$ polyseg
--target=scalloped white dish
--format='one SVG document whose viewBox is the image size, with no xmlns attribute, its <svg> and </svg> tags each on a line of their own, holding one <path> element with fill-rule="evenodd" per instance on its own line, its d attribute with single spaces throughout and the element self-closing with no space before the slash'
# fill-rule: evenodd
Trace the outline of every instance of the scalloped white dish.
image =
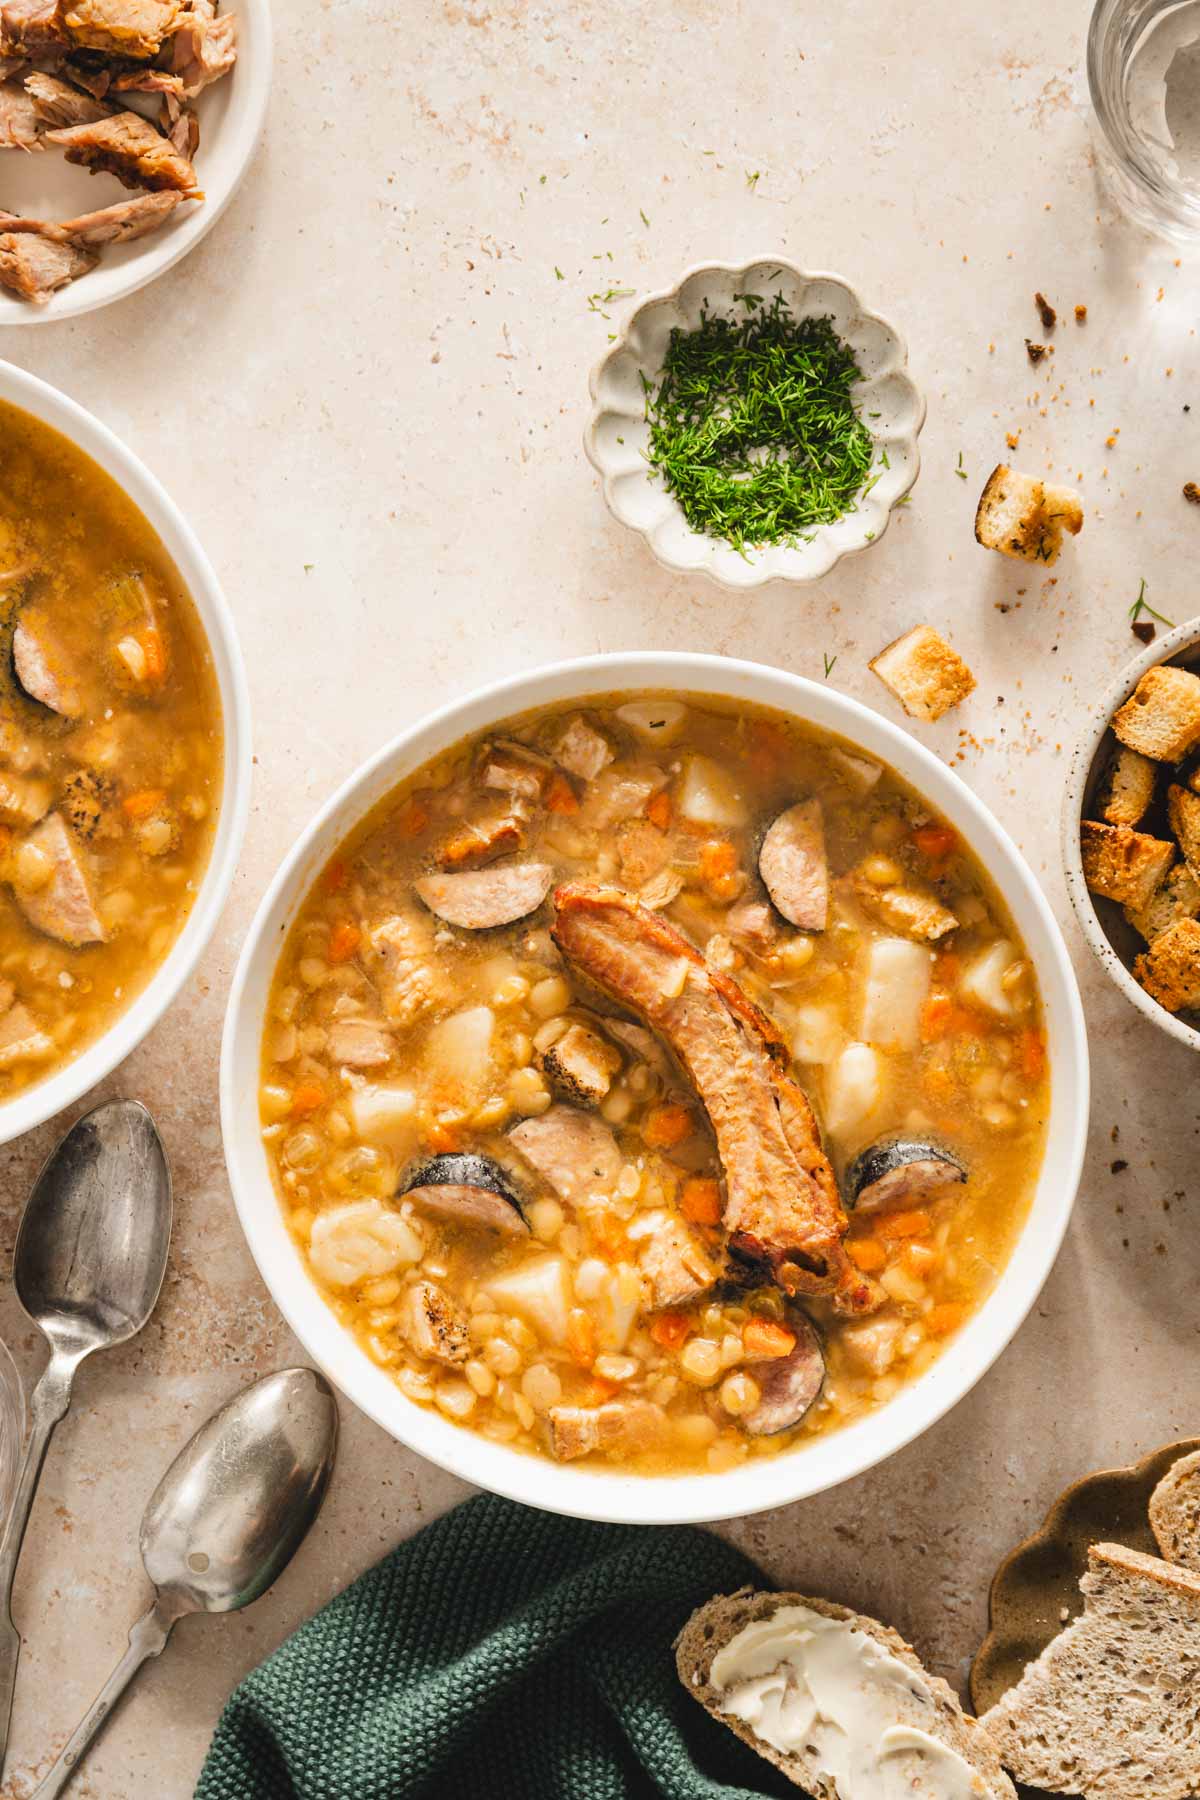
<svg viewBox="0 0 1200 1800">
<path fill-rule="evenodd" d="M 731 588 L 755 587 L 775 578 L 804 583 L 822 578 L 846 554 L 864 550 L 884 534 L 895 506 L 909 493 L 919 474 L 918 436 L 925 419 L 925 401 L 907 371 L 905 339 L 886 319 L 868 310 L 855 290 L 837 274 L 807 272 L 779 258 L 760 258 L 744 264 L 699 264 L 687 271 L 677 286 L 643 299 L 589 379 L 593 406 L 584 437 L 585 452 L 600 475 L 605 499 L 615 519 L 642 534 L 657 560 L 672 571 L 701 573 Z M 839 337 L 853 350 L 861 373 L 853 398 L 876 446 L 875 479 L 850 512 L 794 546 L 770 545 L 739 552 L 730 543 L 692 531 L 679 505 L 648 464 L 649 435 L 643 378 L 655 385 L 660 378 L 672 329 L 696 330 L 703 310 L 733 315 L 744 292 L 759 295 L 768 304 L 778 293 L 796 318 L 828 317 Z"/>
</svg>

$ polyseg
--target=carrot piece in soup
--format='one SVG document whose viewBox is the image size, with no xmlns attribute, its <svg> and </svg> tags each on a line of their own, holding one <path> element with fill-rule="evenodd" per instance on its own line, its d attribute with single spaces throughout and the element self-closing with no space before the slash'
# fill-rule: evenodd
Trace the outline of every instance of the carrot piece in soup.
<svg viewBox="0 0 1200 1800">
<path fill-rule="evenodd" d="M 873 1273 L 882 1269 L 886 1262 L 886 1251 L 877 1239 L 868 1237 L 848 1240 L 846 1244 L 846 1252 L 850 1259 L 861 1272 Z"/>
<path fill-rule="evenodd" d="M 692 1331 L 692 1322 L 688 1314 L 675 1311 L 665 1311 L 656 1316 L 649 1329 L 650 1337 L 664 1349 L 675 1350 L 680 1348 Z"/>
<path fill-rule="evenodd" d="M 579 812 L 579 801 L 570 783 L 562 773 L 556 771 L 549 781 L 545 793 L 545 804 L 549 812 L 562 816 L 569 816 Z"/>
<path fill-rule="evenodd" d="M 646 816 L 650 823 L 664 831 L 668 829 L 671 823 L 673 809 L 670 795 L 665 790 L 661 790 L 650 799 L 646 809 Z"/>
<path fill-rule="evenodd" d="M 144 656 L 146 668 L 146 680 L 161 681 L 165 675 L 167 666 L 166 645 L 163 635 L 157 627 L 149 627 L 136 634 Z"/>
<path fill-rule="evenodd" d="M 1019 1065 L 1021 1073 L 1031 1081 L 1039 1079 L 1043 1075 L 1046 1065 L 1046 1055 L 1044 1033 L 1034 1029 L 1030 1029 L 1021 1034 L 1019 1052 Z"/>
<path fill-rule="evenodd" d="M 325 1089 L 315 1082 L 301 1082 L 293 1091 L 289 1112 L 293 1118 L 305 1117 L 317 1111 L 325 1104 L 326 1096 Z"/>
<path fill-rule="evenodd" d="M 886 1239 L 915 1238 L 929 1235 L 931 1227 L 930 1215 L 920 1209 L 881 1215 L 876 1228 L 880 1236 Z"/>
<path fill-rule="evenodd" d="M 165 791 L 145 789 L 135 792 L 125 797 L 122 803 L 123 810 L 129 818 L 135 821 L 148 819 L 167 801 Z"/>
<path fill-rule="evenodd" d="M 950 855 L 957 845 L 957 834 L 947 826 L 930 823 L 917 828 L 912 833 L 913 842 L 922 854 L 931 860 L 940 860 Z"/>
<path fill-rule="evenodd" d="M 666 1149 L 676 1146 L 690 1134 L 692 1129 L 692 1117 L 688 1108 L 679 1104 L 668 1104 L 654 1108 L 643 1126 L 643 1138 L 647 1145 L 654 1149 Z"/>
<path fill-rule="evenodd" d="M 361 930 L 355 925 L 347 921 L 340 921 L 332 928 L 328 948 L 328 957 L 330 962 L 337 964 L 347 961 L 354 955 L 362 940 Z"/>
<path fill-rule="evenodd" d="M 596 1333 L 594 1321 L 586 1311 L 577 1307 L 568 1312 L 566 1324 L 566 1339 L 567 1347 L 574 1361 L 583 1368 L 590 1368 L 596 1356 Z"/>
<path fill-rule="evenodd" d="M 712 1178 L 692 1177 L 684 1182 L 680 1196 L 680 1209 L 684 1217 L 694 1224 L 713 1226 L 720 1224 L 723 1209 L 719 1182 Z"/>
<path fill-rule="evenodd" d="M 324 877 L 324 885 L 327 891 L 332 892 L 340 891 L 346 884 L 348 877 L 348 872 L 345 862 L 341 859 L 336 859 L 327 866 Z"/>
<path fill-rule="evenodd" d="M 967 1308 L 959 1303 L 945 1302 L 936 1305 L 925 1315 L 924 1322 L 926 1329 L 935 1336 L 947 1335 L 960 1327 L 966 1318 Z"/>
<path fill-rule="evenodd" d="M 742 1334 L 744 1347 L 747 1358 L 753 1360 L 784 1357 L 790 1354 L 795 1347 L 796 1339 L 795 1332 L 773 1321 L 759 1318 L 752 1318 L 746 1323 Z"/>
</svg>

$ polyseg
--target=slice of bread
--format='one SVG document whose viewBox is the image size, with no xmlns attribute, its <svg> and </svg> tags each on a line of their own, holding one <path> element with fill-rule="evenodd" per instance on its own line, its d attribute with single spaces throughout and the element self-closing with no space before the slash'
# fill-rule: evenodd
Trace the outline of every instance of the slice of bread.
<svg viewBox="0 0 1200 1800">
<path fill-rule="evenodd" d="M 1163 1558 L 1172 1563 L 1200 1572 L 1200 1450 L 1176 1461 L 1156 1487 L 1149 1503 L 1150 1523 Z"/>
<path fill-rule="evenodd" d="M 1191 918 L 1182 918 L 1155 937 L 1148 950 L 1135 959 L 1132 972 L 1135 978 L 1153 998 L 1169 1012 L 1200 1009 L 1200 923 Z"/>
<path fill-rule="evenodd" d="M 1092 892 L 1117 903 L 1137 910 L 1147 906 L 1175 859 L 1175 845 L 1167 840 L 1160 840 L 1123 826 L 1113 826 L 1085 820 L 1081 825 L 1081 859 L 1086 884 Z"/>
<path fill-rule="evenodd" d="M 1096 811 L 1100 819 L 1111 825 L 1137 826 L 1148 809 L 1154 797 L 1157 769 L 1153 760 L 1124 745 L 1119 745 L 1108 765 L 1096 794 Z"/>
<path fill-rule="evenodd" d="M 1002 464 L 989 475 L 978 504 L 975 523 L 975 536 L 980 545 L 1016 559 L 1052 564 L 1057 560 L 1065 533 L 1078 534 L 1083 525 L 1083 511 L 1077 494 L 1073 490 L 1049 485 Z"/>
<path fill-rule="evenodd" d="M 931 625 L 919 625 L 891 643 L 870 662 L 869 666 L 897 698 L 910 716 L 934 722 L 973 691 L 977 684 L 971 670 L 948 642 Z"/>
<path fill-rule="evenodd" d="M 914 1650 L 894 1630 L 838 1604 L 789 1592 L 761 1592 L 746 1588 L 732 1595 L 715 1598 L 693 1614 L 676 1641 L 676 1663 L 681 1682 L 697 1702 L 797 1786 L 819 1800 L 840 1800 L 836 1778 L 822 1768 L 813 1748 L 783 1752 L 757 1736 L 751 1725 L 723 1710 L 724 1691 L 713 1685 L 711 1674 L 714 1658 L 747 1626 L 773 1617 L 782 1608 L 794 1606 L 849 1624 L 909 1669 L 914 1677 L 905 1695 L 904 1714 L 895 1723 L 936 1740 L 970 1764 L 977 1783 L 978 1800 L 1015 1800 L 1015 1792 L 986 1733 L 963 1710 L 948 1684 L 925 1671 Z M 935 1788 L 912 1790 L 931 1799 Z"/>
<path fill-rule="evenodd" d="M 1172 925 L 1183 919 L 1194 919 L 1200 916 L 1200 886 L 1186 862 L 1181 862 L 1172 867 L 1143 908 L 1125 907 L 1125 917 L 1147 942 L 1151 943 Z"/>
<path fill-rule="evenodd" d="M 1200 679 L 1188 670 L 1169 665 L 1151 667 L 1140 679 L 1132 695 L 1114 715 L 1111 728 L 1122 743 L 1154 760 L 1178 762 L 1200 741 Z"/>
<path fill-rule="evenodd" d="M 1086 1609 L 1026 1670 L 1021 1680 L 981 1721 L 996 1742 L 1005 1765 L 1019 1780 L 1061 1795 L 1084 1796 L 1086 1800 L 1184 1800 L 1200 1791 L 1200 1576 L 1123 1546 L 1099 1543 L 1089 1549 L 1089 1570 L 1080 1583 Z"/>
</svg>

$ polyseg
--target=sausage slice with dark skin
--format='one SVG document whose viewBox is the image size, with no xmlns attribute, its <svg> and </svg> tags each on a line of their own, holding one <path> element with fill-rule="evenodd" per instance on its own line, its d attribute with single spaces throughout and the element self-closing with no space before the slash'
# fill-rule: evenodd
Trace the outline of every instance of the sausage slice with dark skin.
<svg viewBox="0 0 1200 1800">
<path fill-rule="evenodd" d="M 868 1310 L 873 1303 L 871 1291 L 849 1262 L 842 1242 L 848 1223 L 807 1097 L 788 1074 L 789 1052 L 775 1028 L 732 979 L 708 968 L 699 950 L 673 926 L 617 887 L 573 882 L 555 891 L 554 940 L 577 969 L 661 1035 L 681 1063 L 709 1116 L 724 1172 L 727 1197 L 724 1218 L 730 1252 L 752 1275 L 773 1280 L 788 1293 L 831 1294 L 841 1310 Z"/>
<path fill-rule="evenodd" d="M 414 889 L 427 908 L 448 924 L 471 930 L 493 929 L 513 923 L 533 911 L 546 899 L 554 874 L 548 865 L 534 862 L 513 864 L 473 871 L 429 875 L 415 880 Z"/>
<path fill-rule="evenodd" d="M 827 922 L 829 891 L 828 865 L 825 851 L 822 808 L 819 799 L 801 801 L 776 817 L 766 834 L 759 855 L 759 871 L 775 908 L 791 925 L 806 931 L 824 931 Z"/>
<path fill-rule="evenodd" d="M 795 1308 L 789 1308 L 786 1323 L 796 1338 L 795 1346 L 787 1356 L 748 1363 L 745 1368 L 760 1390 L 760 1402 L 741 1422 L 753 1435 L 773 1435 L 793 1428 L 800 1423 L 819 1396 L 825 1380 L 825 1361 L 819 1335 L 807 1316 Z"/>
<path fill-rule="evenodd" d="M 435 1156 L 409 1172 L 399 1191 L 424 1215 L 449 1224 L 494 1231 L 505 1237 L 528 1237 L 530 1229 L 520 1202 L 500 1167 L 489 1158 L 473 1154 L 458 1153 Z"/>
<path fill-rule="evenodd" d="M 958 1159 L 936 1145 L 926 1141 L 898 1139 L 885 1139 L 868 1147 L 857 1156 L 846 1171 L 844 1187 L 847 1204 L 864 1213 L 882 1212 L 934 1194 L 946 1187 L 967 1182 L 967 1169 Z"/>
</svg>

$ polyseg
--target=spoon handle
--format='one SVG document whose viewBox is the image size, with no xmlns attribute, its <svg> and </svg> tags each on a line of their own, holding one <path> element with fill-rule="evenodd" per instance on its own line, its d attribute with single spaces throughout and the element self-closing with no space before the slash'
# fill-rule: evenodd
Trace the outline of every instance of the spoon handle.
<svg viewBox="0 0 1200 1800">
<path fill-rule="evenodd" d="M 165 1608 L 160 1595 L 130 1630 L 128 1648 L 89 1710 L 42 1781 L 28 1800 L 53 1800 L 65 1790 L 85 1752 L 106 1723 L 115 1705 L 145 1662 L 162 1653 L 178 1614 Z"/>
<path fill-rule="evenodd" d="M 53 1431 L 68 1409 L 76 1363 L 53 1355 L 32 1393 L 30 1404 L 30 1431 L 11 1508 L 0 1544 L 0 1777 L 3 1773 L 21 1640 L 11 1616 L 11 1598 L 15 1574 L 37 1486 Z"/>
</svg>

